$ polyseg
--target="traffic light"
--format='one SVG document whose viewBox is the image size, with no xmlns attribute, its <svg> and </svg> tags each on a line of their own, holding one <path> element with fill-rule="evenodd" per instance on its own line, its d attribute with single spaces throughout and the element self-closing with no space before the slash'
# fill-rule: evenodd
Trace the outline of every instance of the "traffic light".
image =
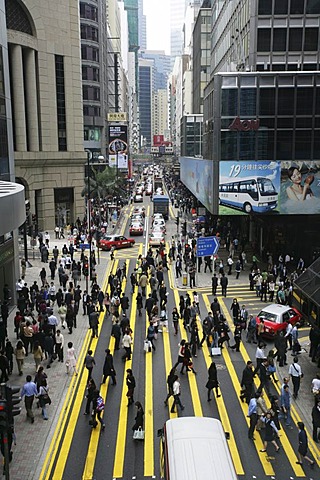
<svg viewBox="0 0 320 480">
<path fill-rule="evenodd" d="M 8 418 L 7 405 L 7 401 L 3 398 L 1 398 L 0 401 L 0 431 L 7 430 L 8 428 Z"/>
<path fill-rule="evenodd" d="M 21 399 L 21 395 L 17 395 L 20 391 L 20 387 L 16 386 L 11 386 L 5 385 L 5 396 L 7 404 L 7 410 L 8 424 L 11 426 L 15 425 L 14 424 L 14 417 L 20 414 L 21 412 L 21 407 L 16 406 L 20 403 Z"/>
<path fill-rule="evenodd" d="M 89 265 L 86 261 L 86 263 L 84 263 L 83 268 L 83 275 L 87 277 L 89 276 Z"/>
<path fill-rule="evenodd" d="M 175 222 L 178 228 L 179 224 L 179 221 L 180 217 L 178 216 L 177 215 Z"/>
</svg>

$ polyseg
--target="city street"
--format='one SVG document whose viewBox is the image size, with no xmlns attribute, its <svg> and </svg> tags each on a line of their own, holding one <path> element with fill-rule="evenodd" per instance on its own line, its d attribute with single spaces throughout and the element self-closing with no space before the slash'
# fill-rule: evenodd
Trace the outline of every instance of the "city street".
<svg viewBox="0 0 320 480">
<path fill-rule="evenodd" d="M 146 354 L 143 349 L 147 325 L 146 315 L 139 317 L 136 310 L 135 293 L 131 298 L 130 285 L 124 280 L 122 287 L 131 299 L 130 320 L 134 342 L 132 360 L 125 363 L 121 360 L 122 351 L 115 351 L 114 362 L 117 375 L 117 385 L 113 386 L 109 380 L 100 389 L 106 404 L 104 414 L 105 430 L 101 432 L 100 423 L 93 431 L 85 414 L 87 370 L 81 364 L 89 345 L 97 362 L 92 375 L 98 385 L 101 380 L 105 349 L 114 350 L 114 339 L 110 337 L 111 317 L 100 315 L 99 340 L 91 340 L 87 336 L 79 357 L 80 374 L 69 389 L 64 408 L 69 409 L 67 417 L 54 434 L 52 444 L 43 467 L 41 478 L 68 479 L 104 479 L 121 478 L 125 479 L 160 478 L 159 443 L 157 433 L 167 419 L 178 415 L 170 413 L 171 399 L 168 407 L 163 406 L 167 392 L 166 377 L 177 358 L 179 340 L 188 337 L 180 320 L 179 336 L 174 336 L 172 321 L 169 320 L 169 332 L 159 333 L 155 352 Z M 233 461 L 239 478 L 273 478 L 289 479 L 301 477 L 316 478 L 308 465 L 303 469 L 297 463 L 298 431 L 296 427 L 289 431 L 283 424 L 280 433 L 281 451 L 276 454 L 272 445 L 268 446 L 268 454 L 259 451 L 263 448 L 262 437 L 256 431 L 254 443 L 247 438 L 248 421 L 246 404 L 239 400 L 241 374 L 246 362 L 249 358 L 255 361 L 255 344 L 241 343 L 240 352 L 224 347 L 222 356 L 215 358 L 222 396 L 207 403 L 207 370 L 211 362 L 207 347 L 198 350 L 194 365 L 197 375 L 191 372 L 181 376 L 181 400 L 186 409 L 178 416 L 209 416 L 220 419 L 226 432 L 230 434 L 229 445 Z M 259 313 L 262 304 L 254 292 L 250 291 L 243 275 L 238 284 L 231 280 L 227 298 L 221 297 L 219 287 L 218 296 L 222 310 L 233 333 L 233 325 L 229 310 L 233 297 L 238 298 L 240 305 L 245 304 L 250 313 Z M 145 413 L 145 442 L 134 441 L 132 429 L 135 416 L 135 406 L 127 407 L 126 386 L 125 381 L 127 368 L 132 368 L 137 383 L 133 399 L 142 402 Z M 106 277 L 125 261 L 130 264 L 128 278 L 136 265 L 136 258 L 145 251 L 145 238 L 137 237 L 134 248 L 117 251 L 113 263 L 107 262 Z M 198 274 L 201 319 L 207 313 L 213 298 L 206 282 L 211 276 Z M 170 318 L 173 307 L 178 305 L 180 293 L 176 286 L 171 270 L 165 274 L 167 289 L 170 285 L 167 310 Z M 177 229 L 171 218 L 167 225 L 167 242 Z M 318 448 L 309 436 L 309 446 L 319 466 Z M 100 255 L 102 263 L 109 259 L 109 253 L 105 252 Z M 281 383 L 272 386 L 272 392 L 278 395 Z M 296 423 L 300 416 L 293 406 L 293 417 Z M 147 217 L 151 213 L 148 200 L 146 205 Z M 307 329 L 300 333 L 301 337 L 307 336 Z M 256 388 L 260 384 L 257 377 Z"/>
</svg>

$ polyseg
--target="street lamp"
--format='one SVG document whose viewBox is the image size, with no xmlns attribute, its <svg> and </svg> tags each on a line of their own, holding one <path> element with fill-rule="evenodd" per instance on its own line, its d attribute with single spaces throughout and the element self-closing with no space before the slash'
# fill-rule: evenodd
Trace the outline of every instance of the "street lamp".
<svg viewBox="0 0 320 480">
<path fill-rule="evenodd" d="M 90 164 L 91 152 L 87 152 L 87 169 L 88 187 L 88 191 L 87 212 L 88 233 L 89 251 L 89 270 L 88 275 L 86 278 L 87 283 L 86 287 L 88 292 L 88 277 L 89 277 L 91 281 L 92 269 L 92 249 L 91 228 L 91 206 L 90 193 L 91 195 L 90 186 L 90 168 L 91 170 Z"/>
</svg>

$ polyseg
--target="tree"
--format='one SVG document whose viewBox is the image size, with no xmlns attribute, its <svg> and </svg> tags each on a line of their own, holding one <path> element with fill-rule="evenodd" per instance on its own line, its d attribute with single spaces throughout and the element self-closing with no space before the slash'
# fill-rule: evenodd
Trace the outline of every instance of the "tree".
<svg viewBox="0 0 320 480">
<path fill-rule="evenodd" d="M 106 165 L 103 171 L 96 170 L 92 165 L 91 170 L 92 174 L 90 177 L 90 182 L 88 182 L 88 177 L 85 178 L 85 185 L 82 191 L 81 195 L 88 197 L 88 185 L 90 188 L 90 199 L 98 199 L 99 205 L 101 200 L 102 199 L 108 196 L 116 196 L 118 195 L 123 196 L 124 192 L 125 192 L 124 187 L 125 183 L 123 177 L 118 175 L 116 169 Z"/>
</svg>

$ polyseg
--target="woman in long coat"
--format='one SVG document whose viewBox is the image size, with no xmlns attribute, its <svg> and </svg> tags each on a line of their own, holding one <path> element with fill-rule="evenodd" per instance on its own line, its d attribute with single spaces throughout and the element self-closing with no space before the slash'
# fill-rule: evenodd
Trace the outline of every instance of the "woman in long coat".
<svg viewBox="0 0 320 480">
<path fill-rule="evenodd" d="M 105 383 L 108 376 L 111 376 L 112 381 L 112 385 L 116 385 L 116 372 L 114 368 L 113 361 L 113 357 L 110 351 L 110 349 L 106 349 L 105 352 L 106 354 L 104 362 L 103 371 L 103 379 L 102 383 L 104 384 Z"/>
<path fill-rule="evenodd" d="M 222 396 L 218 394 L 218 390 L 219 384 L 217 377 L 217 372 L 216 365 L 214 361 L 213 360 L 208 370 L 208 380 L 206 386 L 206 387 L 208 391 L 208 397 L 207 399 L 209 403 L 212 399 L 211 398 L 211 393 L 212 389 L 215 389 L 217 398 Z"/>
<path fill-rule="evenodd" d="M 140 426 L 143 431 L 144 417 L 144 411 L 142 406 L 140 402 L 136 400 L 135 405 L 137 407 L 137 411 L 135 419 L 135 423 L 132 428 L 133 431 L 139 430 Z"/>
</svg>

